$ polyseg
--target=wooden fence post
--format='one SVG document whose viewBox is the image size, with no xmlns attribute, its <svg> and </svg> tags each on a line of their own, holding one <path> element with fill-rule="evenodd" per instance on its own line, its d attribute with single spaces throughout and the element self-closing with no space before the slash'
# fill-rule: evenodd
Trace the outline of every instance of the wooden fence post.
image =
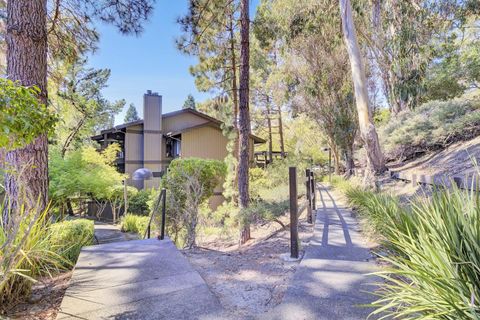
<svg viewBox="0 0 480 320">
<path fill-rule="evenodd" d="M 312 201 L 312 210 L 316 211 L 316 187 L 315 176 L 313 171 L 310 172 L 311 176 L 311 183 Z"/>
<path fill-rule="evenodd" d="M 310 169 L 306 169 L 306 187 L 307 207 L 307 221 L 308 223 L 312 223 L 312 206 L 311 179 Z"/>
<path fill-rule="evenodd" d="M 291 253 L 291 258 L 298 259 L 299 257 L 299 249 L 298 226 L 298 205 L 297 200 L 298 202 L 297 195 L 297 172 L 296 167 L 289 167 L 289 180 L 290 202 L 290 231 Z"/>
</svg>

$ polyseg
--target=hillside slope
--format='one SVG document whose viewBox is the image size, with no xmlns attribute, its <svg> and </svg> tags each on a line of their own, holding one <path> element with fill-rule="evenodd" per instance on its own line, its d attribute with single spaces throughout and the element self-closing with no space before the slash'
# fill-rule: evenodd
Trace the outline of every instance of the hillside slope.
<svg viewBox="0 0 480 320">
<path fill-rule="evenodd" d="M 395 171 L 401 171 L 408 174 L 442 175 L 451 176 L 463 176 L 470 175 L 477 172 L 476 163 L 480 163 L 480 136 L 471 140 L 454 143 L 447 148 L 441 151 L 431 153 L 416 159 L 406 162 L 389 164 L 389 169 Z"/>
</svg>

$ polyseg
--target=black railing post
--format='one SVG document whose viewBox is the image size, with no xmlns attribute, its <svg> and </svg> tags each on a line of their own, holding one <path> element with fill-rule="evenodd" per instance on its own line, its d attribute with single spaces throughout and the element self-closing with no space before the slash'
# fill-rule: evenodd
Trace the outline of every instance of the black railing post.
<svg viewBox="0 0 480 320">
<path fill-rule="evenodd" d="M 307 221 L 308 223 L 312 223 L 313 219 L 312 218 L 312 208 L 311 189 L 311 178 L 310 169 L 306 169 L 306 186 L 307 206 Z"/>
<path fill-rule="evenodd" d="M 311 182 L 312 200 L 312 208 L 315 212 L 316 208 L 316 187 L 315 176 L 313 171 L 310 172 L 311 176 Z"/>
<path fill-rule="evenodd" d="M 297 200 L 298 202 L 297 195 L 297 174 L 296 167 L 289 167 L 289 184 L 290 206 L 290 231 L 291 253 L 291 258 L 298 259 L 299 257 L 299 249 L 298 226 L 298 205 Z"/>
<path fill-rule="evenodd" d="M 147 239 L 150 239 L 151 237 L 151 228 L 150 223 L 147 228 Z"/>
<path fill-rule="evenodd" d="M 163 199 L 162 200 L 162 220 L 161 229 L 160 240 L 164 240 L 165 232 L 165 228 L 166 220 L 165 222 L 166 216 L 166 190 L 164 187 L 162 190 Z"/>
</svg>

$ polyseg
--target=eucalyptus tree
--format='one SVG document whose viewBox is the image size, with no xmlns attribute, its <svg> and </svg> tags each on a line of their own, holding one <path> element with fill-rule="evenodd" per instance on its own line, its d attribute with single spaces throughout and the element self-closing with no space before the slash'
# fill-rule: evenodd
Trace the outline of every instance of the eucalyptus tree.
<svg viewBox="0 0 480 320">
<path fill-rule="evenodd" d="M 365 68 L 357 38 L 355 25 L 353 20 L 352 11 L 350 0 L 339 0 L 340 14 L 342 22 L 342 28 L 346 46 L 349 57 L 351 68 L 351 72 L 354 90 L 358 117 L 359 129 L 363 144 L 367 154 L 367 167 L 370 173 L 377 174 L 383 173 L 386 169 L 385 164 L 385 160 L 380 145 L 377 133 L 373 121 L 367 89 L 367 82 L 365 72 Z"/>
<path fill-rule="evenodd" d="M 365 28 L 359 32 L 360 40 L 364 42 L 372 54 L 380 77 L 383 83 L 383 90 L 393 115 L 405 109 L 412 109 L 422 102 L 428 90 L 428 75 L 433 75 L 429 70 L 432 64 L 438 66 L 438 61 L 442 61 L 443 52 L 455 42 L 458 35 L 471 15 L 478 11 L 474 1 L 466 0 L 438 0 L 434 1 L 422 0 L 409 1 L 387 0 L 363 1 L 364 7 L 361 14 L 369 20 L 370 28 Z"/>
<path fill-rule="evenodd" d="M 57 0 L 52 3 L 45 0 L 12 0 L 7 2 L 6 26 L 7 62 L 7 76 L 12 80 L 18 80 L 23 86 L 37 86 L 40 91 L 38 97 L 39 101 L 42 105 L 47 105 L 47 71 L 48 37 L 63 24 L 66 28 L 73 23 L 78 27 L 85 26 L 92 26 L 94 20 L 100 20 L 114 25 L 122 32 L 126 34 L 134 33 L 139 34 L 142 30 L 142 23 L 151 13 L 154 0 Z M 22 148 L 11 151 L 6 154 L 6 160 L 7 174 L 5 180 L 5 187 L 8 198 L 15 204 L 23 196 L 28 199 L 38 199 L 41 208 L 46 206 L 48 199 L 48 148 L 47 133 L 40 135 L 30 144 Z M 63 34 L 74 42 L 79 40 L 82 33 L 76 34 L 71 32 Z M 68 18 L 61 20 L 65 13 Z M 87 35 L 88 43 L 92 38 Z M 83 19 L 83 24 L 79 20 Z"/>
<path fill-rule="evenodd" d="M 341 154 L 346 157 L 347 170 L 349 173 L 353 163 L 353 145 L 358 126 L 353 101 L 353 94 L 347 55 L 341 36 L 338 32 L 341 22 L 336 5 L 326 1 L 311 1 L 274 0 L 263 2 L 259 9 L 255 23 L 256 35 L 264 47 L 277 47 L 281 54 L 281 63 L 276 66 L 276 72 L 268 72 L 275 75 L 277 82 L 283 82 L 283 86 L 279 88 L 289 101 L 290 107 L 294 113 L 303 113 L 314 119 L 325 136 L 335 158 L 336 172 L 340 172 Z"/>
</svg>

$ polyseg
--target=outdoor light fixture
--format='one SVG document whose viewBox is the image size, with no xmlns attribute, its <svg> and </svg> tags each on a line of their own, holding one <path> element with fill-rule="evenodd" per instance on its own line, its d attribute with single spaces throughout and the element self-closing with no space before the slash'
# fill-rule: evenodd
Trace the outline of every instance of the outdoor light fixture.
<svg viewBox="0 0 480 320">
<path fill-rule="evenodd" d="M 153 178 L 153 174 L 152 171 L 146 168 L 142 168 L 135 170 L 132 176 L 132 179 L 137 181 L 150 180 Z"/>
<path fill-rule="evenodd" d="M 323 150 L 324 152 L 328 151 L 329 153 L 329 162 L 328 167 L 329 179 L 330 184 L 331 182 L 332 170 L 331 166 L 332 168 L 332 156 L 331 151 L 332 151 L 330 147 L 324 147 Z"/>
</svg>

